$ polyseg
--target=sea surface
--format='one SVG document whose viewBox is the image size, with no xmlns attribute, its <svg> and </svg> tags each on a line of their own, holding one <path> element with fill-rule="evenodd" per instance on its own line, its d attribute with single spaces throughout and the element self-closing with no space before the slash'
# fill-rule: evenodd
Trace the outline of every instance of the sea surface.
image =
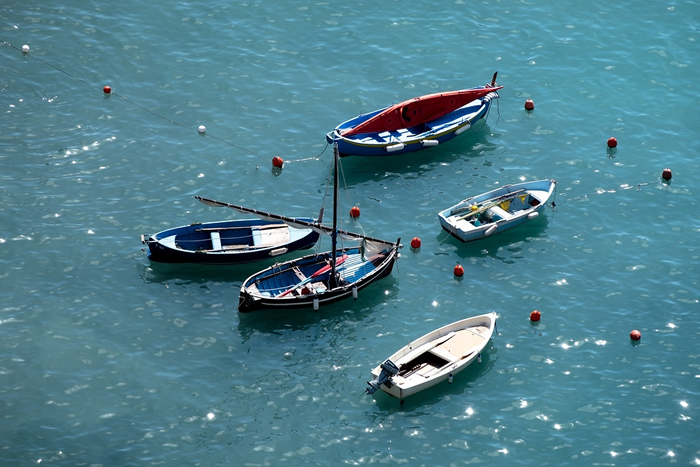
<svg viewBox="0 0 700 467">
<path fill-rule="evenodd" d="M 566 465 L 629 466 L 700 465 L 700 93 L 700 4 L 696 1 L 633 2 L 526 0 L 427 2 L 210 1 L 206 2 L 65 0 L 4 3 L 0 16 L 0 465 L 173 465 Z M 325 194 L 333 153 L 323 137 L 339 123 L 361 113 L 424 94 L 484 85 L 497 70 L 502 90 L 487 119 L 447 144 L 407 156 L 342 159 L 342 227 L 405 244 L 392 275 L 362 291 L 357 300 L 298 312 L 238 314 L 237 301 L 241 281 L 269 263 L 232 267 L 151 264 L 139 238 L 173 226 L 247 216 L 197 203 L 195 194 L 286 215 L 315 216 L 325 201 L 327 219 L 333 207 Z M 481 361 L 446 383 L 400 402 L 384 394 L 364 395 L 371 369 L 407 342 L 449 322 L 490 311 L 498 312 L 498 328 Z M 480 242 L 463 244 L 441 230 L 436 213 L 466 198 L 512 182 L 556 178 L 556 196 L 538 219 Z M 359 221 L 348 216 L 352 205 L 362 209 Z M 273 156 L 285 159 L 283 170 L 272 168 Z M 535 325 L 528 318 L 536 308 L 543 318 Z M 420 249 L 409 248 L 414 236 L 422 239 Z M 466 271 L 461 279 L 453 274 L 457 263 Z M 533 112 L 523 109 L 527 98 L 536 103 Z M 605 144 L 613 136 L 619 143 L 614 151 Z M 630 331 L 640 330 L 641 341 L 631 341 Z M 665 167 L 672 171 L 671 181 L 661 179 Z"/>
</svg>

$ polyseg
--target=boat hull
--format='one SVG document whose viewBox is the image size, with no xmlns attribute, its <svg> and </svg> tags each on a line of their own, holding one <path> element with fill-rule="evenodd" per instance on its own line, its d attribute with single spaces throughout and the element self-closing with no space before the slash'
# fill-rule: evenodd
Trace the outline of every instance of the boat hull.
<svg viewBox="0 0 700 467">
<path fill-rule="evenodd" d="M 380 385 L 380 389 L 386 393 L 401 400 L 450 379 L 480 358 L 481 353 L 490 340 L 495 328 L 497 316 L 494 312 L 461 320 L 439 328 L 411 342 L 387 358 L 400 369 L 399 373 Z M 381 364 L 371 371 L 372 378 L 378 378 L 383 370 Z"/>
<path fill-rule="evenodd" d="M 404 154 L 430 148 L 449 141 L 467 131 L 479 120 L 487 117 L 492 101 L 499 97 L 495 91 L 490 93 L 463 106 L 454 111 L 434 120 L 415 126 L 397 130 L 368 133 L 362 133 L 345 137 L 344 132 L 359 125 L 389 108 L 380 109 L 354 118 L 342 123 L 326 135 L 326 139 L 329 144 L 337 143 L 339 148 L 340 156 L 383 156 Z"/>
<path fill-rule="evenodd" d="M 151 261 L 167 263 L 191 263 L 217 265 L 231 265 L 249 263 L 264 260 L 288 253 L 313 247 L 320 237 L 319 233 L 310 228 L 306 229 L 288 226 L 285 222 L 256 219 L 247 219 L 193 224 L 170 229 L 148 236 L 142 236 L 142 242 L 148 246 L 148 257 Z M 312 218 L 299 218 L 313 223 Z"/>
<path fill-rule="evenodd" d="M 365 133 L 378 133 L 386 131 L 394 131 L 430 122 L 450 113 L 465 105 L 502 88 L 502 86 L 488 86 L 475 88 L 437 93 L 417 97 L 386 108 L 381 112 L 351 128 L 342 131 L 343 136 L 350 136 Z"/>
<path fill-rule="evenodd" d="M 471 198 L 466 199 L 455 205 L 438 213 L 438 217 L 442 228 L 461 241 L 468 242 L 485 238 L 489 236 L 509 230 L 537 217 L 544 209 L 546 204 L 552 196 L 557 182 L 552 179 L 545 179 L 536 181 L 507 185 Z"/>
<path fill-rule="evenodd" d="M 400 241 L 389 245 L 379 253 L 365 258 L 358 247 L 338 249 L 336 256 L 338 264 L 337 271 L 343 280 L 334 286 L 329 284 L 330 270 L 314 278 L 314 271 L 319 271 L 330 263 L 331 252 L 327 252 L 309 255 L 283 263 L 274 265 L 247 278 L 241 286 L 238 309 L 242 314 L 259 310 L 279 310 L 309 308 L 317 309 L 325 305 L 352 297 L 356 298 L 360 291 L 374 282 L 390 274 L 397 258 Z M 313 281 L 300 285 L 304 278 L 308 279 L 313 277 Z"/>
</svg>

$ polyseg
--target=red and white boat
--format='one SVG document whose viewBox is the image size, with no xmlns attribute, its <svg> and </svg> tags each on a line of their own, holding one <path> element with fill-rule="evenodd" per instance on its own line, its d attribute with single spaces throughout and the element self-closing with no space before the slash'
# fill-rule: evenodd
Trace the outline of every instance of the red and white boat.
<svg viewBox="0 0 700 467">
<path fill-rule="evenodd" d="M 329 144 L 338 143 L 341 156 L 355 155 L 366 156 L 374 156 L 406 153 L 432 147 L 449 140 L 469 129 L 477 120 L 486 117 L 492 100 L 498 97 L 497 91 L 503 87 L 496 84 L 496 72 L 491 83 L 481 87 L 424 95 L 359 116 L 340 124 L 331 132 L 325 136 Z"/>
</svg>

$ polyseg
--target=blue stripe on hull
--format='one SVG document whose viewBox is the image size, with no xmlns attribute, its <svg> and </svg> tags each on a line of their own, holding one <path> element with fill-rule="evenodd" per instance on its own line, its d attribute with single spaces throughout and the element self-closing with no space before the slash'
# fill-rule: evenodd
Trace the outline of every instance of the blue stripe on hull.
<svg viewBox="0 0 700 467">
<path fill-rule="evenodd" d="M 389 132 L 361 134 L 348 137 L 339 136 L 341 131 L 355 126 L 383 109 L 357 117 L 341 124 L 332 132 L 325 136 L 329 144 L 336 142 L 341 156 L 383 156 L 404 154 L 430 148 L 422 143 L 423 140 L 434 140 L 441 144 L 451 140 L 458 136 L 457 131 L 466 127 L 467 129 L 477 121 L 487 116 L 493 98 L 497 98 L 497 93 L 492 93 L 476 104 L 472 103 L 436 120 L 416 127 Z M 401 149 L 392 150 L 400 144 L 404 145 Z"/>
</svg>

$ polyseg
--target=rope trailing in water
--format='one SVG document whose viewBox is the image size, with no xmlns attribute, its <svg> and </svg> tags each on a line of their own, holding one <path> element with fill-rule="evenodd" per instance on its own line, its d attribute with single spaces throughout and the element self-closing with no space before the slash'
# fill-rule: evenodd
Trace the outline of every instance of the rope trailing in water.
<svg viewBox="0 0 700 467">
<path fill-rule="evenodd" d="M 562 204 L 566 202 L 571 201 L 587 198 L 592 195 L 598 195 L 608 193 L 615 193 L 619 190 L 615 189 L 609 189 L 607 190 L 598 190 L 594 193 L 586 194 L 566 199 L 562 201 L 558 204 Z M 661 183 L 658 179 L 650 182 L 645 182 L 634 185 L 623 184 L 619 188 L 622 190 L 628 190 L 636 187 L 639 192 L 642 187 L 656 184 Z M 552 202 L 552 207 L 556 207 L 558 205 Z"/>
<path fill-rule="evenodd" d="M 30 58 L 50 67 L 63 74 L 94 89 L 95 85 L 76 75 L 72 74 L 65 70 L 39 57 L 25 53 L 22 49 L 17 47 L 6 41 L 1 40 L 3 44 L 12 48 L 24 54 L 26 58 Z M 170 118 L 153 111 L 139 104 L 126 96 L 120 94 L 110 90 L 110 94 L 124 101 L 129 103 L 150 114 L 180 127 L 191 131 L 193 130 L 198 132 L 198 128 L 191 128 Z M 207 132 L 206 135 L 221 142 L 253 155 L 262 157 L 262 155 L 246 148 L 235 144 L 222 138 Z M 286 163 L 298 162 L 310 160 L 318 160 L 321 155 L 326 149 L 327 145 L 318 156 L 289 161 Z"/>
</svg>

